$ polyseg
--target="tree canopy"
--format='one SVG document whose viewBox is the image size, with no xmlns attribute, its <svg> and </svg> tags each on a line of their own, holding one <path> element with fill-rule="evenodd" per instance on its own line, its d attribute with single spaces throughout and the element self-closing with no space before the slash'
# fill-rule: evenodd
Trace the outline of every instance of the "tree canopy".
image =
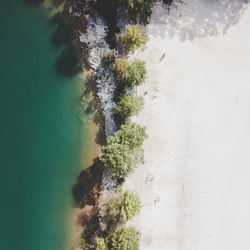
<svg viewBox="0 0 250 250">
<path fill-rule="evenodd" d="M 121 126 L 121 129 L 116 132 L 114 136 L 111 136 L 108 140 L 107 145 L 102 147 L 102 153 L 100 157 L 101 160 L 105 165 L 108 168 L 118 177 L 125 177 L 131 174 L 138 165 L 143 162 L 144 157 L 143 156 L 143 149 L 139 146 L 141 146 L 143 142 L 147 137 L 145 130 L 145 128 L 137 124 L 133 123 L 128 123 Z"/>
<path fill-rule="evenodd" d="M 133 227 L 123 227 L 111 235 L 109 239 L 109 246 L 111 250 L 139 250 L 139 244 L 140 236 L 140 232 L 138 231 Z"/>
<path fill-rule="evenodd" d="M 127 119 L 129 117 L 134 115 L 138 115 L 139 112 L 144 104 L 144 101 L 142 97 L 137 97 L 136 95 L 130 94 L 124 94 L 121 98 L 116 107 L 115 111 L 118 116 L 123 119 Z"/>
<path fill-rule="evenodd" d="M 146 30 L 143 26 L 139 25 L 127 25 L 125 28 L 125 30 L 122 36 L 122 41 L 124 45 L 126 50 L 134 52 L 136 48 L 137 49 L 140 48 L 144 48 L 148 38 L 146 31 Z"/>
<path fill-rule="evenodd" d="M 141 204 L 140 200 L 132 191 L 128 190 L 126 190 L 123 196 L 123 199 L 121 205 L 121 217 L 125 222 L 131 219 L 137 214 L 139 213 L 141 208 Z"/>
<path fill-rule="evenodd" d="M 125 87 L 126 86 L 132 88 L 140 85 L 145 81 L 146 77 L 146 67 L 145 62 L 141 61 L 143 60 L 136 59 L 131 62 L 127 62 L 127 60 L 125 59 L 117 59 L 114 63 L 112 68 L 115 74 L 117 84 Z"/>
</svg>

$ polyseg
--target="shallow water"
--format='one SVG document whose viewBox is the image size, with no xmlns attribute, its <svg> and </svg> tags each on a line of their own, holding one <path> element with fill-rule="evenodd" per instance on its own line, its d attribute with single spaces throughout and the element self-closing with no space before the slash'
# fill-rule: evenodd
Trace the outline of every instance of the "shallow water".
<svg viewBox="0 0 250 250">
<path fill-rule="evenodd" d="M 88 146 L 86 140 L 87 129 L 81 122 L 79 118 L 82 114 L 80 101 L 81 87 L 76 78 L 65 78 L 56 73 L 54 63 L 60 52 L 51 45 L 51 35 L 53 27 L 48 24 L 49 19 L 44 10 L 38 6 L 34 7 L 17 0 L 2 0 L 0 4 L 0 135 L 0 195 L 1 199 L 0 208 L 0 250 L 58 250 L 68 249 L 70 238 L 69 217 L 72 207 L 71 189 L 77 177 L 83 152 Z"/>
</svg>

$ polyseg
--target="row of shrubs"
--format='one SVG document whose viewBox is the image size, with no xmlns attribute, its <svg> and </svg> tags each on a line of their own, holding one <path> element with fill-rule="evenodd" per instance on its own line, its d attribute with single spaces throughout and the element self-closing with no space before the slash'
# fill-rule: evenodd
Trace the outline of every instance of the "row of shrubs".
<svg viewBox="0 0 250 250">
<path fill-rule="evenodd" d="M 100 158 L 106 168 L 110 169 L 113 175 L 122 183 L 126 177 L 132 174 L 139 164 L 143 163 L 144 157 L 142 146 L 145 139 L 147 139 L 146 128 L 138 124 L 129 121 L 129 117 L 138 114 L 144 104 L 143 97 L 138 97 L 135 88 L 143 83 L 146 78 L 146 71 L 145 62 L 137 59 L 130 61 L 125 57 L 118 58 L 113 50 L 103 55 L 103 64 L 111 69 L 115 75 L 116 87 L 115 100 L 117 105 L 115 109 L 115 116 L 120 129 L 114 135 L 109 137 L 106 145 L 102 147 L 102 151 Z M 98 217 L 94 217 L 85 230 L 82 237 L 81 248 L 86 249 L 109 250 L 135 250 L 139 249 L 140 233 L 133 227 L 125 227 L 125 223 L 131 219 L 140 212 L 141 206 L 140 200 L 134 192 L 130 190 L 122 191 L 121 184 L 116 190 L 110 191 L 105 191 L 100 197 L 98 203 Z M 133 52 L 139 48 L 144 48 L 147 40 L 146 32 L 143 26 L 139 25 L 127 25 L 121 39 L 127 52 Z M 95 240 L 95 244 L 92 244 L 93 233 L 97 236 Z M 96 233 L 100 227 L 101 232 Z"/>
</svg>

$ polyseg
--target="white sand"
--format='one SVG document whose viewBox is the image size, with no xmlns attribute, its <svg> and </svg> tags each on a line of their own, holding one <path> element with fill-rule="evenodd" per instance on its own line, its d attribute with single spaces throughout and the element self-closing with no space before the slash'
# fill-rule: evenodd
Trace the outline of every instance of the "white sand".
<svg viewBox="0 0 250 250">
<path fill-rule="evenodd" d="M 246 1 L 186 0 L 188 4 L 174 3 L 170 16 L 159 6 L 154 9 L 153 17 L 148 29 L 150 39 L 144 52 L 136 55 L 147 62 L 148 78 L 145 84 L 138 89 L 139 94 L 148 93 L 145 97 L 145 107 L 138 117 L 133 120 L 146 126 L 149 137 L 145 144 L 145 164 L 139 167 L 133 175 L 126 180 L 125 187 L 136 190 L 142 200 L 143 207 L 140 214 L 131 222 L 142 232 L 141 249 L 146 250 L 180 250 L 250 250 L 250 244 L 250 5 Z M 166 57 L 159 63 L 159 59 L 166 50 Z"/>
</svg>

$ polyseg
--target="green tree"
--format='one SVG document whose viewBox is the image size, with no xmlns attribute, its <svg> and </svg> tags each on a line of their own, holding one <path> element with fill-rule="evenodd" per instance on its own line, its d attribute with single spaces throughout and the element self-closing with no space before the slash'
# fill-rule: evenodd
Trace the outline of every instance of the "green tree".
<svg viewBox="0 0 250 250">
<path fill-rule="evenodd" d="M 125 222 L 131 219 L 137 214 L 139 213 L 141 208 L 141 204 L 140 200 L 132 191 L 128 190 L 126 190 L 123 196 L 123 199 L 121 205 L 121 213 L 120 215 L 121 219 L 125 221 Z"/>
<path fill-rule="evenodd" d="M 124 120 L 128 118 L 129 116 L 138 115 L 139 112 L 144 104 L 144 101 L 142 97 L 138 97 L 132 94 L 124 94 L 121 98 L 116 107 L 115 112 L 118 116 Z"/>
<path fill-rule="evenodd" d="M 132 88 L 140 85 L 145 81 L 146 77 L 146 71 L 145 62 L 142 61 L 138 59 L 137 59 L 130 63 L 128 64 L 126 68 L 126 81 L 128 86 Z"/>
<path fill-rule="evenodd" d="M 100 155 L 100 159 L 105 165 L 108 168 L 117 176 L 122 178 L 127 176 L 131 174 L 138 165 L 143 162 L 144 158 L 143 154 L 143 150 L 140 146 L 144 143 L 142 142 L 148 137 L 145 131 L 145 127 L 141 127 L 141 126 L 135 123 L 128 123 L 121 126 L 121 129 L 108 139 L 107 145 L 102 147 L 102 154 Z"/>
<path fill-rule="evenodd" d="M 140 232 L 138 231 L 133 227 L 123 227 L 111 235 L 109 239 L 109 248 L 112 250 L 139 250 Z"/>
<path fill-rule="evenodd" d="M 138 165 L 143 162 L 144 157 L 143 156 L 143 150 L 141 149 L 130 149 L 125 143 L 124 145 L 119 143 L 115 142 L 113 137 L 112 137 L 108 140 L 108 144 L 106 146 L 102 147 L 102 153 L 100 157 L 101 160 L 105 165 L 108 168 L 117 176 L 121 178 L 125 177 L 131 174 Z"/>
<path fill-rule="evenodd" d="M 129 63 L 128 63 L 126 59 L 117 59 L 114 63 L 112 68 L 115 74 L 117 84 L 120 86 L 126 87 L 125 86 L 132 88 L 140 85 L 145 81 L 146 77 L 146 67 L 145 62 L 141 61 L 142 60 L 136 59 Z"/>
<path fill-rule="evenodd" d="M 124 45 L 126 50 L 129 51 L 134 52 L 136 48 L 137 49 L 140 48 L 144 48 L 148 39 L 148 37 L 146 31 L 144 27 L 140 25 L 127 25 L 125 28 L 125 30 L 122 36 L 122 41 Z"/>
<path fill-rule="evenodd" d="M 146 128 L 141 126 L 140 125 L 135 123 L 130 122 L 123 125 L 121 126 L 120 130 L 118 130 L 115 134 L 115 136 L 110 140 L 113 140 L 123 145 L 127 145 L 129 149 L 135 149 L 141 147 L 145 139 L 149 138 L 148 137 L 146 133 Z"/>
</svg>

